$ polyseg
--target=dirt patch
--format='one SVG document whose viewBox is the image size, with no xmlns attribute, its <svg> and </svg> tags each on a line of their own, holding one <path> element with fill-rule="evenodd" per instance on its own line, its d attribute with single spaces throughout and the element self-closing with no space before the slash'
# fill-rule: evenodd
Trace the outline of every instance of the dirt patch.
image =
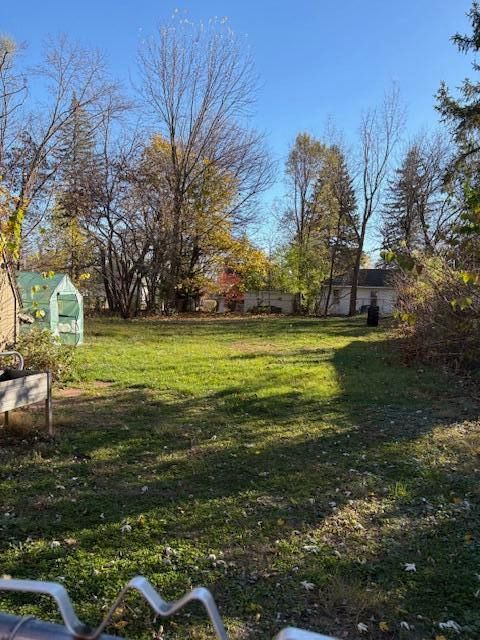
<svg viewBox="0 0 480 640">
<path fill-rule="evenodd" d="M 56 399 L 57 398 L 63 399 L 76 398 L 84 394 L 84 390 L 79 388 L 70 387 L 68 388 L 64 388 L 56 390 L 55 395 Z"/>
</svg>

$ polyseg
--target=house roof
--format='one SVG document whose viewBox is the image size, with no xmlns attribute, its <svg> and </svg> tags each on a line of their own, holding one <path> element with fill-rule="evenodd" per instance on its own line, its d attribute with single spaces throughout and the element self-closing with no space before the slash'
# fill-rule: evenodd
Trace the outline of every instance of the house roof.
<svg viewBox="0 0 480 640">
<path fill-rule="evenodd" d="M 393 286 L 391 281 L 396 271 L 391 269 L 360 269 L 359 274 L 358 287 L 389 287 Z M 352 286 L 353 272 L 349 272 L 333 278 L 332 283 L 335 286 Z"/>
<path fill-rule="evenodd" d="M 67 273 L 42 273 L 34 272 L 20 271 L 16 273 L 18 285 L 23 301 L 43 303 L 48 303 L 55 293 L 60 294 L 64 297 L 70 294 L 75 295 L 78 300 L 84 298 Z"/>
<path fill-rule="evenodd" d="M 66 276 L 66 274 L 59 273 L 46 277 L 42 273 L 21 271 L 17 275 L 17 279 L 24 305 L 30 303 L 34 300 L 40 304 L 48 304 L 49 301 L 55 290 Z"/>
</svg>

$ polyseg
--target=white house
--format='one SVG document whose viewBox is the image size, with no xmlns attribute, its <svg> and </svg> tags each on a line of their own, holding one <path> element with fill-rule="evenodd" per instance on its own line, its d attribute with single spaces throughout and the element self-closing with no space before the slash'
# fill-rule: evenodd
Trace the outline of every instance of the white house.
<svg viewBox="0 0 480 640">
<path fill-rule="evenodd" d="M 371 305 L 377 305 L 381 315 L 390 315 L 393 311 L 396 299 L 393 283 L 394 270 L 380 269 L 360 269 L 357 295 L 356 312 L 366 311 L 367 307 Z M 352 272 L 335 277 L 332 281 L 332 288 L 328 308 L 328 315 L 348 315 L 353 274 Z M 324 312 L 328 293 L 328 282 L 323 284 L 320 299 L 320 310 Z"/>
</svg>

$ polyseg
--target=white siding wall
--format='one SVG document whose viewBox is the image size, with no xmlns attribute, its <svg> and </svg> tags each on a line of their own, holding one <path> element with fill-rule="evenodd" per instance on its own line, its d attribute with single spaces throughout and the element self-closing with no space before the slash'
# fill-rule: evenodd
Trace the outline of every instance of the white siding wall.
<svg viewBox="0 0 480 640">
<path fill-rule="evenodd" d="M 379 306 L 381 315 L 390 315 L 393 311 L 395 303 L 395 292 L 393 287 L 359 287 L 357 295 L 357 313 L 361 310 L 362 306 L 366 306 L 370 305 L 372 298 L 372 293 L 376 293 L 377 297 L 377 305 Z M 348 315 L 349 311 L 350 297 L 350 293 L 351 287 L 341 286 L 339 287 L 333 287 L 329 307 L 329 315 Z M 333 293 L 334 291 L 338 291 L 338 301 L 336 304 Z M 326 288 L 321 296 L 325 302 Z"/>
<path fill-rule="evenodd" d="M 277 291 L 247 291 L 244 296 L 244 311 L 247 312 L 258 306 L 267 305 L 278 307 L 282 309 L 282 313 L 289 314 L 293 313 L 294 305 L 294 294 Z"/>
<path fill-rule="evenodd" d="M 12 343 L 17 335 L 18 325 L 18 312 L 16 295 L 12 282 L 4 264 L 0 262 L 0 340 L 0 350 L 4 348 L 6 343 Z"/>
</svg>

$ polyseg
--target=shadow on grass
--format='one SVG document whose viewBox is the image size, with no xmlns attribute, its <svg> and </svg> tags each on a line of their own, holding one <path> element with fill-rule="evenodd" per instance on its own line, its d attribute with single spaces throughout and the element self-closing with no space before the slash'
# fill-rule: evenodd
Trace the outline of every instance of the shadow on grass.
<svg viewBox="0 0 480 640">
<path fill-rule="evenodd" d="M 289 369 L 268 370 L 263 379 L 225 386 L 204 396 L 162 399 L 156 391 L 135 383 L 128 389 L 109 388 L 96 396 L 83 396 L 56 405 L 64 425 L 57 442 L 3 443 L 1 453 L 3 515 L 0 519 L 2 570 L 19 577 L 56 579 L 61 575 L 88 617 L 97 615 L 91 594 L 107 600 L 137 571 L 149 576 L 169 598 L 200 582 L 212 588 L 225 614 L 246 621 L 255 634 L 270 635 L 285 623 L 354 636 L 357 622 L 367 621 L 379 638 L 378 621 L 387 619 L 394 637 L 402 637 L 397 623 L 407 619 L 419 637 L 431 631 L 435 622 L 452 618 L 467 629 L 465 639 L 480 632 L 478 616 L 469 607 L 480 567 L 474 531 L 479 524 L 477 482 L 471 459 L 462 446 L 449 448 L 441 433 L 456 433 L 454 424 L 477 417 L 445 380 L 430 372 L 393 367 L 384 343 L 351 342 L 342 350 L 305 349 L 231 356 L 233 367 L 236 358 L 271 358 L 274 363 L 317 365 L 323 357 L 334 365 L 340 390 L 336 397 L 313 395 L 303 386 L 288 389 Z M 340 323 L 337 330 L 353 337 L 366 329 Z M 216 331 L 213 320 L 201 327 L 203 332 Z M 405 563 L 415 563 L 417 572 L 405 572 Z M 267 321 L 268 331 L 281 331 L 274 322 Z M 301 587 L 303 581 L 314 584 L 312 592 Z M 259 323 L 252 322 L 254 335 L 260 335 Z M 2 599 L 11 607 L 16 600 Z M 312 319 L 304 322 L 310 332 Z M 312 367 L 312 376 L 322 372 Z"/>
</svg>

